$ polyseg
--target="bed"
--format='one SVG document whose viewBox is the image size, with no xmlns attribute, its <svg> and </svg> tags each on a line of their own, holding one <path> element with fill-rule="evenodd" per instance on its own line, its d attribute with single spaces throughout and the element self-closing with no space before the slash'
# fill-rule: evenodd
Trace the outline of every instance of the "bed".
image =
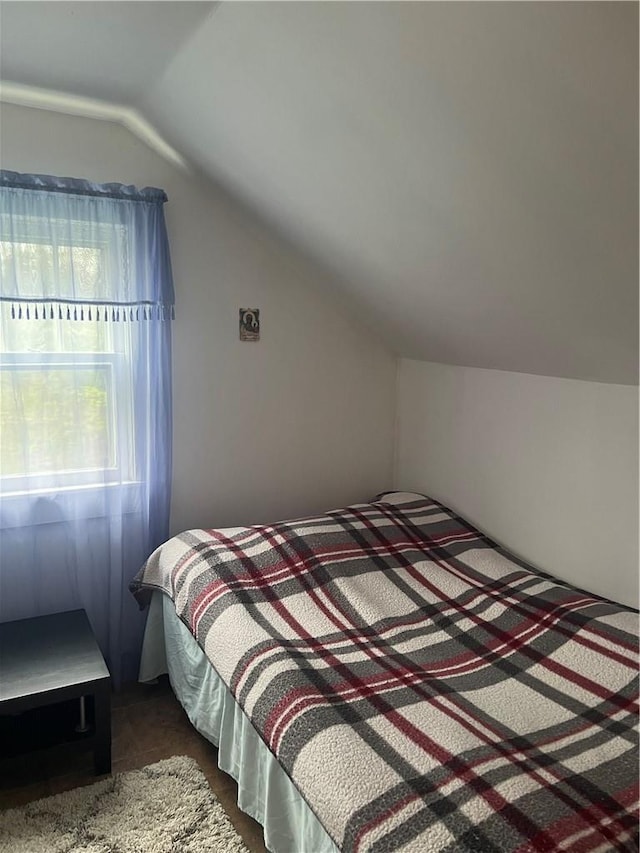
<svg viewBox="0 0 640 853">
<path fill-rule="evenodd" d="M 572 587 L 530 567 L 438 502 L 417 494 L 386 493 L 371 501 L 308 518 L 262 526 L 188 531 L 168 541 L 150 557 L 131 587 L 143 607 L 151 601 L 141 667 L 143 681 L 165 671 L 195 727 L 219 746 L 219 766 L 239 781 L 238 805 L 264 825 L 266 846 L 275 853 L 391 852 L 638 850 L 638 620 L 636 611 Z"/>
</svg>

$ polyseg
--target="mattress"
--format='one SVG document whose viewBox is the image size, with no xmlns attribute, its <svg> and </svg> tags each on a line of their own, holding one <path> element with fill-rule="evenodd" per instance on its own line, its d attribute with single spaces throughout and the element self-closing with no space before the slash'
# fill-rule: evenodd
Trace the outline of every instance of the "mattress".
<svg viewBox="0 0 640 853">
<path fill-rule="evenodd" d="M 172 688 L 195 729 L 218 748 L 218 763 L 220 768 L 238 782 L 238 807 L 263 825 L 266 848 L 275 853 L 338 853 L 338 850 L 286 774 L 260 738 L 211 665 L 193 637 L 177 615 L 173 603 L 167 596 L 157 592 L 152 597 L 145 630 L 139 676 L 140 682 L 153 682 L 159 675 L 168 674 Z"/>
</svg>

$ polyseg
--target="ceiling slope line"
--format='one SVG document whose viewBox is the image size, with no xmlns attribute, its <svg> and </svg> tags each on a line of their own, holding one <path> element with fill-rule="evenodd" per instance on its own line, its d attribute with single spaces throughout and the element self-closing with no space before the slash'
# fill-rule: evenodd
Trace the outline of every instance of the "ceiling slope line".
<svg viewBox="0 0 640 853">
<path fill-rule="evenodd" d="M 162 157 L 174 165 L 185 171 L 189 171 L 189 165 L 182 155 L 168 143 L 142 114 L 135 108 L 102 100 L 8 81 L 0 80 L 0 102 L 52 111 L 118 123 L 122 125 Z"/>
</svg>

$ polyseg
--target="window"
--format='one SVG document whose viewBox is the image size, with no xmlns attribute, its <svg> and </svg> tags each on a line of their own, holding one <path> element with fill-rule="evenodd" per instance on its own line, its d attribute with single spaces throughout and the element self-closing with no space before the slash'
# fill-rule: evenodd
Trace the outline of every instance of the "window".
<svg viewBox="0 0 640 853">
<path fill-rule="evenodd" d="M 0 609 L 0 622 L 81 607 L 85 608 L 115 681 L 135 679 L 143 624 L 127 584 L 156 547 L 168 538 L 171 477 L 171 330 L 173 286 L 163 207 L 167 197 L 161 190 L 38 175 L 26 175 L 0 170 Z"/>
<path fill-rule="evenodd" d="M 132 395 L 132 307 L 128 321 L 114 322 L 116 310 L 114 306 L 69 303 L 32 303 L 2 304 L 0 387 L 0 492 L 7 493 L 90 485 L 94 483 L 134 481 L 136 476 Z M 93 244 L 84 222 L 72 223 L 78 246 L 64 240 L 64 223 L 55 222 L 52 229 L 43 218 L 22 218 L 11 239 L 0 239 L 0 274 L 3 281 L 19 279 L 39 282 L 43 290 L 71 299 L 75 289 L 87 301 L 105 292 L 105 282 L 116 267 L 118 256 L 127 257 L 126 230 L 117 228 L 117 252 L 110 244 L 107 228 Z"/>
</svg>

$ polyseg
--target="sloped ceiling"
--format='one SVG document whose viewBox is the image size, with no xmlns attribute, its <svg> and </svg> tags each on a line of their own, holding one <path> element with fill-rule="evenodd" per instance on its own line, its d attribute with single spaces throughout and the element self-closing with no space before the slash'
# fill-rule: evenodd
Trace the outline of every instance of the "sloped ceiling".
<svg viewBox="0 0 640 853">
<path fill-rule="evenodd" d="M 280 232 L 332 272 L 348 295 L 399 354 L 419 359 L 635 385 L 638 375 L 638 4 L 610 2 L 144 3 L 4 3 L 0 7 L 3 78 L 133 104 L 189 159 L 244 200 Z"/>
<path fill-rule="evenodd" d="M 4 2 L 0 1 L 0 70 L 3 79 L 106 100 L 136 105 L 155 85 L 173 56 L 216 5 L 212 3 L 190 2 L 56 2 Z"/>
</svg>

